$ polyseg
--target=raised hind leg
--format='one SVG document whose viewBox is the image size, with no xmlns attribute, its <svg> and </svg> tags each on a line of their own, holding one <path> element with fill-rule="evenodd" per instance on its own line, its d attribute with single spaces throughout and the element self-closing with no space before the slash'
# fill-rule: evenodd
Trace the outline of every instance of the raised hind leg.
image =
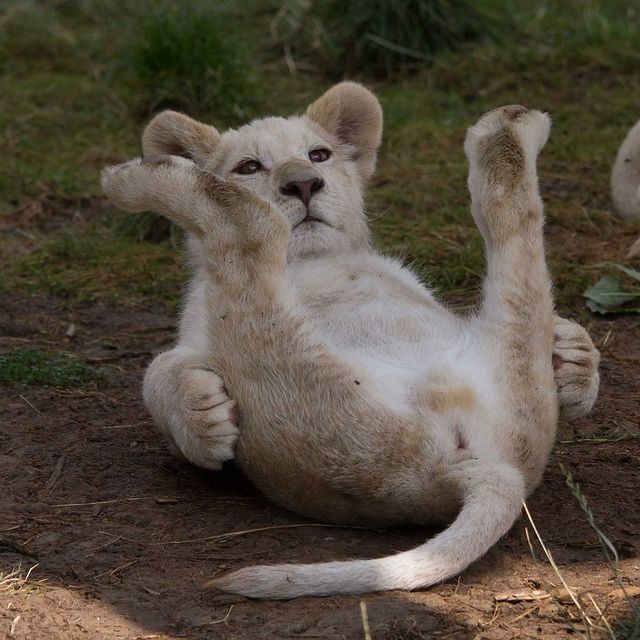
<svg viewBox="0 0 640 640">
<path fill-rule="evenodd" d="M 552 364 L 555 322 L 550 280 L 545 262 L 542 228 L 544 223 L 542 201 L 539 193 L 535 159 L 549 136 L 550 122 L 545 114 L 518 106 L 508 106 L 490 112 L 468 131 L 464 147 L 470 163 L 469 186 L 472 202 L 472 213 L 485 241 L 487 269 L 478 320 L 482 329 L 495 343 L 499 351 L 499 379 L 504 399 L 504 416 L 499 416 L 506 432 L 503 439 L 506 456 L 524 472 L 529 489 L 536 484 L 544 468 L 554 437 L 557 423 L 558 403 Z"/>
</svg>

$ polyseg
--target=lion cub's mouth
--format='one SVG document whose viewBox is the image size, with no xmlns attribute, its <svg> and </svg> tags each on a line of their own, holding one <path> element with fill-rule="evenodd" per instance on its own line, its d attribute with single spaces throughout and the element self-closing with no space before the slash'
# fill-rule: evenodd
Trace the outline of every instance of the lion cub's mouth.
<svg viewBox="0 0 640 640">
<path fill-rule="evenodd" d="M 319 225 L 331 226 L 323 220 L 308 214 L 301 220 L 292 227 L 292 229 L 303 228 L 312 228 Z"/>
</svg>

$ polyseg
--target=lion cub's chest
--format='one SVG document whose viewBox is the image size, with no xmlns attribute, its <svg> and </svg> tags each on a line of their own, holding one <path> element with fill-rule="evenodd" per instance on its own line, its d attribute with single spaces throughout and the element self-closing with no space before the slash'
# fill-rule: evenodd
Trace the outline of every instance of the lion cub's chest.
<svg viewBox="0 0 640 640">
<path fill-rule="evenodd" d="M 459 321 L 435 300 L 414 275 L 389 258 L 369 254 L 347 258 L 317 260 L 290 266 L 290 276 L 300 310 L 316 338 L 351 367 L 354 375 L 367 377 L 372 386 L 372 397 L 385 398 L 385 402 L 395 407 L 411 407 L 414 402 L 425 403 L 419 397 L 430 376 L 448 374 L 458 387 L 467 380 L 465 360 L 467 345 Z"/>
<path fill-rule="evenodd" d="M 337 349 L 356 350 L 383 355 L 387 353 L 397 356 L 408 347 L 429 340 L 437 326 L 441 325 L 446 312 L 412 274 L 392 260 L 374 255 L 366 254 L 347 257 L 309 261 L 290 268 L 292 282 L 301 309 L 320 337 Z"/>
</svg>

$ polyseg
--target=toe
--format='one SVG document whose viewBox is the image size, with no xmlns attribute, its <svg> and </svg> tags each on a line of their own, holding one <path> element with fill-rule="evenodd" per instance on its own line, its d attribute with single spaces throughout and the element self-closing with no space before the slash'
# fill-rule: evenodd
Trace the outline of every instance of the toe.
<svg viewBox="0 0 640 640">
<path fill-rule="evenodd" d="M 216 406 L 207 411 L 207 420 L 212 423 L 219 423 L 228 422 L 233 424 L 237 413 L 235 400 L 228 400 Z"/>
</svg>

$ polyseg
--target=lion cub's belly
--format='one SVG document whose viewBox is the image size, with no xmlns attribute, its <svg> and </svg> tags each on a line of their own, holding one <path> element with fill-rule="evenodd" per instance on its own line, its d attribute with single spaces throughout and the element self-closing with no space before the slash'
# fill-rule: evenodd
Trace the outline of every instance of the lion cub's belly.
<svg viewBox="0 0 640 640">
<path fill-rule="evenodd" d="M 416 408 L 430 408 L 439 414 L 458 409 L 466 413 L 495 406 L 497 396 L 491 354 L 466 323 L 440 305 L 412 273 L 391 259 L 366 255 L 330 263 L 324 260 L 309 263 L 295 273 L 294 284 L 305 315 L 310 321 L 317 339 L 353 368 L 355 376 L 360 375 L 367 380 L 374 399 L 397 411 L 414 412 Z"/>
</svg>

